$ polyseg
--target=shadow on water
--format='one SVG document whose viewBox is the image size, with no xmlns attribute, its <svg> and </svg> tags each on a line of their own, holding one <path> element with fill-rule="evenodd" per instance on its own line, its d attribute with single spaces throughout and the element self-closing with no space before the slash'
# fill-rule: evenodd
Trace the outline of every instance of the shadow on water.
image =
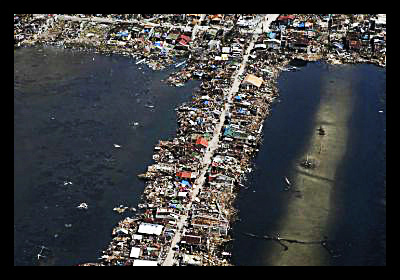
<svg viewBox="0 0 400 280">
<path fill-rule="evenodd" d="M 345 157 L 340 163 L 335 178 L 335 188 L 331 195 L 331 210 L 326 231 L 330 241 L 329 247 L 339 258 L 330 258 L 328 265 L 380 265 L 386 263 L 386 245 L 385 188 L 384 184 L 386 168 L 385 159 L 385 118 L 386 106 L 382 91 L 385 86 L 385 71 L 373 65 L 353 65 L 349 76 L 341 74 L 340 69 L 316 62 L 307 64 L 300 72 L 282 73 L 278 80 L 282 102 L 275 104 L 273 112 L 264 123 L 264 140 L 259 152 L 254 161 L 255 167 L 245 184 L 249 188 L 240 192 L 236 204 L 239 214 L 239 219 L 233 226 L 233 264 L 238 265 L 269 265 L 277 252 L 283 252 L 281 245 L 275 242 L 244 236 L 243 232 L 249 232 L 259 236 L 281 233 L 282 237 L 286 234 L 278 232 L 280 221 L 288 215 L 287 206 L 292 199 L 302 199 L 293 193 L 283 191 L 285 175 L 290 178 L 293 171 L 293 160 L 299 158 L 315 128 L 314 117 L 320 102 L 322 77 L 337 73 L 342 78 L 362 77 L 357 81 L 358 87 L 353 87 L 351 92 L 356 96 L 357 101 L 352 115 L 349 120 L 349 133 Z M 382 110 L 385 112 L 381 114 L 377 111 Z"/>
<path fill-rule="evenodd" d="M 338 168 L 338 172 L 335 179 L 336 183 L 335 190 L 332 194 L 331 204 L 335 206 L 335 210 L 330 216 L 330 236 L 335 242 L 341 258 L 331 258 L 331 265 L 386 265 L 386 207 L 385 192 L 386 162 L 385 158 L 386 150 L 386 105 L 385 101 L 386 89 L 386 71 L 373 65 L 366 65 L 354 67 L 356 74 L 364 79 L 357 81 L 357 87 L 353 89 L 356 100 L 354 112 L 348 122 L 348 128 L 349 134 L 347 144 L 347 151 Z"/>
<path fill-rule="evenodd" d="M 277 229 L 280 219 L 286 216 L 287 209 L 286 205 L 292 199 L 296 199 L 295 195 L 291 192 L 284 191 L 285 183 L 285 176 L 290 177 L 291 167 L 293 159 L 297 158 L 304 149 L 311 134 L 315 133 L 313 120 L 320 101 L 320 80 L 318 76 L 321 68 L 326 67 L 317 63 L 309 63 L 298 72 L 283 72 L 278 79 L 278 85 L 280 93 L 280 101 L 273 106 L 272 113 L 264 122 L 263 137 L 263 142 L 259 152 L 254 161 L 255 170 L 249 174 L 248 181 L 244 184 L 250 188 L 239 193 L 236 206 L 239 211 L 239 220 L 233 226 L 233 264 L 238 265 L 266 265 L 266 253 L 276 246 L 281 246 L 274 242 L 262 241 L 243 236 L 242 232 L 250 232 L 261 235 L 277 233 Z"/>
<path fill-rule="evenodd" d="M 14 52 L 14 265 L 38 265 L 37 257 L 41 244 L 49 248 L 48 257 L 42 264 L 55 265 L 71 265 L 83 262 L 96 261 L 111 239 L 111 228 L 124 216 L 113 212 L 113 208 L 121 204 L 135 207 L 142 192 L 145 184 L 136 177 L 151 163 L 154 145 L 161 139 L 169 139 L 175 136 L 177 123 L 174 107 L 189 100 L 193 91 L 200 83 L 196 81 L 190 82 L 187 86 L 179 88 L 171 87 L 162 82 L 173 69 L 156 72 L 143 65 L 136 65 L 134 60 L 121 56 L 107 56 L 49 47 L 41 48 L 22 48 Z M 88 204 L 88 210 L 81 210 L 76 208 L 82 201 Z M 118 144 L 122 148 L 115 148 L 112 144 Z"/>
</svg>

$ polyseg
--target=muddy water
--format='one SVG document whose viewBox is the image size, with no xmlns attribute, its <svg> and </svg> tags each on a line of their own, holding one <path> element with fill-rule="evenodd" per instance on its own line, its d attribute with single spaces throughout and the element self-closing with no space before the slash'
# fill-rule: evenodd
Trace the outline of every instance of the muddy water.
<svg viewBox="0 0 400 280">
<path fill-rule="evenodd" d="M 180 88 L 171 87 L 161 82 L 173 68 L 158 73 L 142 65 L 136 65 L 132 59 L 119 56 L 106 56 L 48 47 L 44 48 L 24 48 L 14 51 L 14 265 L 71 265 L 84 262 L 96 261 L 110 240 L 112 227 L 123 217 L 111 210 L 121 204 L 135 207 L 145 185 L 135 176 L 143 172 L 152 160 L 152 150 L 159 139 L 171 139 L 176 133 L 176 115 L 174 109 L 177 105 L 189 100 L 194 89 L 200 82 L 190 82 L 187 86 Z M 49 257 L 38 263 L 36 258 L 42 244 L 51 250 L 43 253 Z M 88 210 L 81 210 L 76 208 L 82 201 L 88 204 Z M 117 144 L 122 147 L 117 149 L 112 144 Z"/>
<path fill-rule="evenodd" d="M 234 263 L 238 265 L 385 265 L 386 258 L 385 172 L 386 111 L 385 99 L 386 85 L 385 70 L 372 65 L 328 65 L 320 63 L 309 63 L 299 72 L 283 73 L 279 79 L 281 102 L 276 104 L 270 118 L 265 121 L 264 142 L 255 161 L 255 170 L 250 176 L 246 185 L 250 188 L 240 193 L 237 205 L 240 210 L 239 220 L 234 226 L 233 230 L 235 239 L 233 243 Z M 286 243 L 287 251 L 276 241 L 250 238 L 242 233 L 249 232 L 259 235 L 278 234 L 283 238 L 311 241 L 329 238 L 324 247 L 320 244 L 310 244 Z M 316 164 L 315 169 L 305 169 L 298 164 L 307 157 Z M 287 190 L 284 177 L 288 177 L 291 183 L 291 189 Z M 317 130 L 322 125 L 327 135 L 320 136 Z"/>
</svg>

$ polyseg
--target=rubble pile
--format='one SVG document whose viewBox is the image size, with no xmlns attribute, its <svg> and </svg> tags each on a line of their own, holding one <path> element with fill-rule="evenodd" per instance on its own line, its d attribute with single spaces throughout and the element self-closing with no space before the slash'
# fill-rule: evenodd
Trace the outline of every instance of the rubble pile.
<svg viewBox="0 0 400 280">
<path fill-rule="evenodd" d="M 14 15 L 14 38 L 16 47 L 35 44 L 50 44 L 70 48 L 86 49 L 107 54 L 117 53 L 131 56 L 137 59 L 137 64 L 145 63 L 157 71 L 173 64 L 176 69 L 165 81 L 171 85 L 182 86 L 190 79 L 201 80 L 200 88 L 193 93 L 192 100 L 176 108 L 178 125 L 175 138 L 161 141 L 154 147 L 153 162 L 146 171 L 138 176 L 146 181 L 142 197 L 133 218 L 127 217 L 113 229 L 111 242 L 97 264 L 91 263 L 83 265 L 162 265 L 173 251 L 173 265 L 230 265 L 230 230 L 238 212 L 233 206 L 237 192 L 242 188 L 247 173 L 251 172 L 252 160 L 258 151 L 262 141 L 263 122 L 269 114 L 272 105 L 279 95 L 276 83 L 280 71 L 297 71 L 297 67 L 289 65 L 294 59 L 311 60 L 326 60 L 329 64 L 369 62 L 386 67 L 386 16 L 379 15 L 280 15 L 264 30 L 263 17 L 254 14 L 238 15 L 210 15 L 188 14 L 153 15 Z M 122 205 L 113 209 L 120 214 L 129 208 Z M 233 90 L 235 82 L 239 82 L 238 90 Z M 218 139 L 216 147 L 211 147 L 214 139 Z M 306 164 L 312 169 L 312 162 L 307 159 Z"/>
<path fill-rule="evenodd" d="M 384 67 L 386 66 L 386 15 L 378 14 L 324 14 L 316 15 L 282 15 L 274 22 L 275 30 L 270 36 L 280 40 L 281 46 L 287 51 L 297 53 L 296 57 L 306 60 L 317 60 L 322 59 L 332 64 L 353 63 L 372 63 Z"/>
</svg>

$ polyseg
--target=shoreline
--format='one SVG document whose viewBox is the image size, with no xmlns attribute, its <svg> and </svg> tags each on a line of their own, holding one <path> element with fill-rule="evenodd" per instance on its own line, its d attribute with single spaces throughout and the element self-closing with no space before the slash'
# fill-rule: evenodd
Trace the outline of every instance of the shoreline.
<svg viewBox="0 0 400 280">
<path fill-rule="evenodd" d="M 190 64 L 199 63 L 198 57 L 192 56 L 200 42 L 193 40 L 195 44 L 188 49 L 174 51 L 172 55 L 167 55 L 161 64 L 158 57 L 150 52 L 142 53 L 149 45 L 145 42 L 140 44 L 139 50 L 127 54 L 126 49 L 115 47 L 103 51 L 98 45 L 94 47 L 97 51 L 116 53 L 138 57 L 155 70 L 159 70 L 168 65 L 177 57 L 187 58 L 187 63 L 180 72 L 172 75 L 167 82 L 180 86 L 194 76 L 198 76 L 203 80 L 200 91 L 193 94 L 192 104 L 184 104 L 177 108 L 178 120 L 177 137 L 170 141 L 160 141 L 156 147 L 153 157 L 156 163 L 148 167 L 147 172 L 139 175 L 146 180 L 143 202 L 138 205 L 139 213 L 133 218 L 127 218 L 119 223 L 113 230 L 113 241 L 103 253 L 101 265 L 193 265 L 229 265 L 231 253 L 224 249 L 225 244 L 231 240 L 229 235 L 231 222 L 235 220 L 236 211 L 233 207 L 236 193 L 240 190 L 243 179 L 250 170 L 251 160 L 257 152 L 262 138 L 262 124 L 270 112 L 270 106 L 278 95 L 276 80 L 281 71 L 298 70 L 287 66 L 290 61 L 296 58 L 313 61 L 325 59 L 329 62 L 335 64 L 348 61 L 355 63 L 363 62 L 366 58 L 354 56 L 354 59 L 335 57 L 331 54 L 272 54 L 266 58 L 257 52 L 251 53 L 259 38 L 264 38 L 264 32 L 257 33 L 256 29 L 264 29 L 264 25 L 268 26 L 280 15 L 267 15 L 270 19 L 268 23 L 258 21 L 252 32 L 235 33 L 241 43 L 241 52 L 233 68 L 218 56 L 200 68 Z M 63 47 L 75 46 L 87 48 L 88 42 L 78 40 L 71 45 L 63 43 Z M 209 73 L 210 65 L 216 70 Z M 161 50 L 168 49 L 161 45 Z"/>
</svg>

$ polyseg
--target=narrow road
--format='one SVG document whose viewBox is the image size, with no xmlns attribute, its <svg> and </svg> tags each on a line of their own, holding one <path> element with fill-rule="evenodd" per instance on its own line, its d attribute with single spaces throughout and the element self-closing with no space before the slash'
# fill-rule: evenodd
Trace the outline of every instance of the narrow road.
<svg viewBox="0 0 400 280">
<path fill-rule="evenodd" d="M 187 205 L 187 210 L 191 209 L 192 203 L 197 196 L 206 179 L 205 175 L 210 163 L 215 150 L 218 148 L 219 139 L 226 115 L 229 110 L 234 94 L 238 92 L 241 81 L 240 77 L 243 73 L 247 63 L 249 55 L 259 35 L 255 33 L 243 57 L 243 60 L 238 72 L 234 75 L 234 82 L 228 93 L 227 93 L 225 105 L 220 115 L 220 120 L 215 129 L 212 140 L 208 144 L 208 148 L 202 160 L 203 167 L 200 172 L 200 174 L 193 185 L 191 200 Z M 163 266 L 172 266 L 175 261 L 174 256 L 175 252 L 173 249 L 180 240 L 183 228 L 183 227 L 187 222 L 188 215 L 182 215 L 177 223 L 177 231 L 172 240 L 170 249 L 162 265 Z M 268 26 L 270 22 L 276 19 L 279 15 L 266 15 L 260 24 L 264 24 Z M 258 26 L 254 28 L 260 28 Z"/>
</svg>

